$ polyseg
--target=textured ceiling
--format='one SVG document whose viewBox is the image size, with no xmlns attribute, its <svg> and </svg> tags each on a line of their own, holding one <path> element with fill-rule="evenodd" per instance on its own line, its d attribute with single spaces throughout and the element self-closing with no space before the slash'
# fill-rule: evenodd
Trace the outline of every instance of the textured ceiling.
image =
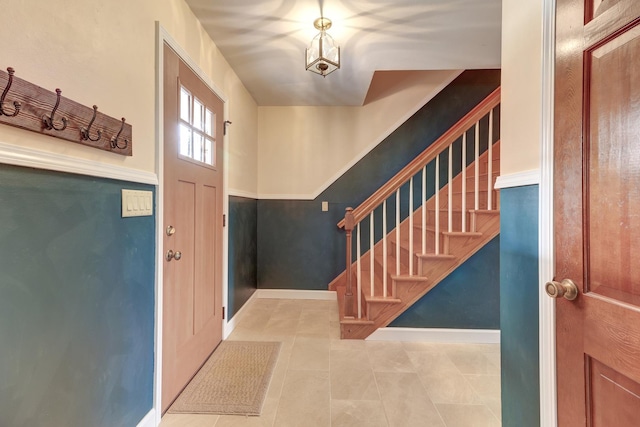
<svg viewBox="0 0 640 427">
<path fill-rule="evenodd" d="M 499 0 L 186 0 L 193 11 L 248 90 L 259 105 L 363 105 L 374 71 L 383 71 L 500 68 L 501 0 Z M 331 19 L 334 25 L 328 32 L 341 47 L 341 69 L 325 77 L 306 71 L 304 64 L 304 50 L 318 32 L 313 26 L 313 21 L 322 15 Z"/>
</svg>

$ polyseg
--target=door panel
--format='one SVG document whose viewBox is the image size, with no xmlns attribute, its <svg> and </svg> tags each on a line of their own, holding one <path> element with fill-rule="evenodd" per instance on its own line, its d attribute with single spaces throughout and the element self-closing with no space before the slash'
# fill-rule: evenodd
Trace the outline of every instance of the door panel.
<svg viewBox="0 0 640 427">
<path fill-rule="evenodd" d="M 556 19 L 556 71 L 554 165 L 554 196 L 556 280 L 572 279 L 580 291 L 576 300 L 557 299 L 556 304 L 558 426 L 605 426 L 628 427 L 640 425 L 638 399 L 640 388 L 640 265 L 637 260 L 640 238 L 640 13 L 639 2 L 630 0 L 558 0 Z"/>
<path fill-rule="evenodd" d="M 164 229 L 170 226 L 175 227 L 175 234 L 165 233 L 163 247 L 165 254 L 170 250 L 176 253 L 174 257 L 164 261 L 162 410 L 164 412 L 205 362 L 222 339 L 222 137 L 223 103 L 166 44 L 164 50 Z"/>
</svg>

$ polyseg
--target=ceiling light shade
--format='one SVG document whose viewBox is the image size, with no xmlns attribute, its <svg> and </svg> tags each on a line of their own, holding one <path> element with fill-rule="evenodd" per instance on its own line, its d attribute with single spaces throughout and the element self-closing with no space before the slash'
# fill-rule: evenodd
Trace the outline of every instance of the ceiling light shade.
<svg viewBox="0 0 640 427">
<path fill-rule="evenodd" d="M 326 30 L 330 28 L 332 24 L 331 20 L 327 18 L 319 18 L 314 21 L 314 26 L 321 32 L 312 39 L 310 46 L 306 50 L 306 70 L 322 75 L 323 77 L 340 68 L 340 48 L 335 42 L 331 36 L 326 33 Z"/>
</svg>

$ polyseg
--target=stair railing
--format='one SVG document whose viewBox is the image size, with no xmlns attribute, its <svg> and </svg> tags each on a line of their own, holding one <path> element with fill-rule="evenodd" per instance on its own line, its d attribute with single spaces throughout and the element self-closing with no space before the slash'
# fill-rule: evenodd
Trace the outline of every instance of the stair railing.
<svg viewBox="0 0 640 427">
<path fill-rule="evenodd" d="M 446 187 L 447 213 L 447 232 L 453 232 L 453 167 L 453 144 L 461 140 L 460 158 L 461 190 L 461 232 L 468 230 L 466 218 L 467 206 L 467 174 L 469 168 L 473 168 L 474 180 L 473 210 L 481 209 L 480 192 L 480 123 L 488 117 L 488 131 L 486 152 L 487 164 L 487 191 L 486 210 L 492 210 L 493 172 L 494 111 L 500 102 L 500 88 L 497 88 L 432 144 L 355 209 L 347 208 L 345 218 L 338 223 L 338 227 L 346 229 L 346 284 L 344 314 L 345 318 L 362 318 L 362 274 L 369 275 L 370 293 L 371 298 L 386 298 L 390 295 L 388 284 L 389 269 L 388 262 L 388 204 L 395 204 L 395 267 L 395 276 L 401 276 L 401 187 L 408 185 L 408 234 L 408 263 L 407 274 L 412 277 L 415 273 L 414 264 L 414 211 L 421 207 L 421 252 L 427 254 L 427 183 L 428 177 L 427 166 L 434 162 L 433 184 L 434 192 L 434 255 L 441 255 L 440 232 L 441 189 Z M 375 289 L 375 220 L 374 211 L 378 208 L 382 209 L 382 262 L 381 289 Z M 369 218 L 368 256 L 362 255 L 362 234 L 367 232 L 361 223 Z M 421 205 L 414 208 L 414 182 L 419 174 L 421 179 Z M 467 136 L 469 132 L 473 132 L 473 162 L 467 163 Z M 355 228 L 356 246 L 355 275 L 353 269 L 352 234 Z M 447 159 L 447 178 L 442 181 L 440 168 L 442 159 Z M 354 275 L 356 284 L 356 301 L 353 300 L 353 283 Z M 368 264 L 368 269 L 363 270 L 363 264 Z"/>
</svg>

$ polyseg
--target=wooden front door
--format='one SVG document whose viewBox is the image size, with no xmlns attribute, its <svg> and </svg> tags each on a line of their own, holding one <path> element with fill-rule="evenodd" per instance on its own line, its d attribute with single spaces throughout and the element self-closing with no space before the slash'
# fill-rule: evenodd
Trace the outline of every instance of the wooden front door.
<svg viewBox="0 0 640 427">
<path fill-rule="evenodd" d="M 577 285 L 578 295 L 573 302 L 561 297 L 556 300 L 558 415 L 559 426 L 629 427 L 640 425 L 640 1 L 634 0 L 558 0 L 556 22 L 555 149 L 554 181 L 556 281 L 570 279 Z M 549 283 L 546 290 L 554 291 Z"/>
<path fill-rule="evenodd" d="M 163 248 L 165 256 L 164 262 L 162 408 L 164 412 L 199 369 L 221 340 L 222 334 L 222 155 L 223 103 L 176 54 L 172 49 L 164 45 L 164 235 Z"/>
</svg>

